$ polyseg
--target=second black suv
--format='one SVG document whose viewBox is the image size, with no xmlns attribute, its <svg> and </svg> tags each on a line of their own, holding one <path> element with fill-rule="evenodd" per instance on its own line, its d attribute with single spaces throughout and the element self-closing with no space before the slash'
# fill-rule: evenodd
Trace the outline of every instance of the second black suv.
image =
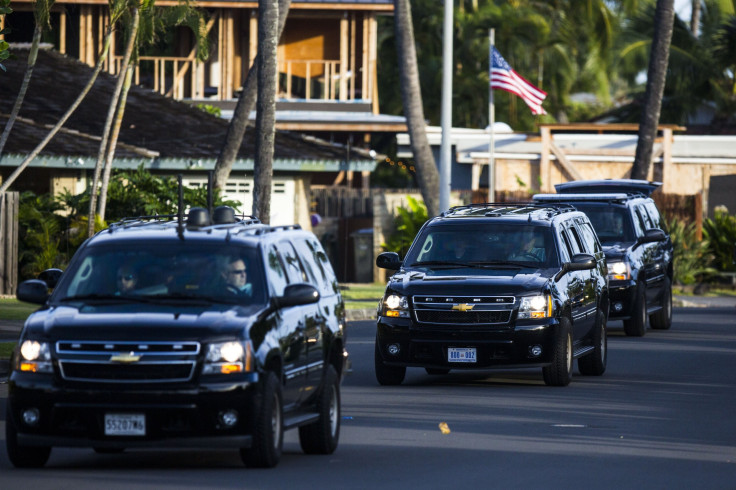
<svg viewBox="0 0 736 490">
<path fill-rule="evenodd" d="M 570 384 L 575 357 L 582 375 L 601 375 L 605 371 L 607 355 L 606 327 L 608 304 L 605 257 L 588 218 L 569 205 L 499 204 L 475 204 L 453 208 L 425 223 L 402 261 L 395 252 L 385 252 L 377 257 L 377 266 L 398 271 L 391 277 L 379 306 L 375 347 L 375 375 L 381 385 L 401 384 L 408 367 L 422 367 L 429 374 L 444 374 L 453 369 L 473 369 L 499 367 L 541 367 L 545 384 L 560 386 Z"/>
<path fill-rule="evenodd" d="M 575 181 L 555 185 L 558 194 L 539 194 L 534 196 L 535 201 L 541 203 L 568 203 L 587 214 L 594 227 L 603 246 L 609 268 L 610 312 L 609 318 L 613 320 L 623 320 L 625 333 L 631 336 L 644 336 L 648 319 L 653 329 L 669 329 L 672 322 L 673 247 L 664 222 L 651 195 L 662 183 L 628 179 Z"/>
<path fill-rule="evenodd" d="M 344 306 L 333 271 L 316 236 L 295 226 L 268 227 L 253 219 L 236 218 L 231 208 L 216 208 L 211 221 L 205 208 L 193 208 L 186 217 L 144 217 L 122 221 L 90 238 L 78 251 L 57 284 L 34 279 L 19 285 L 18 299 L 44 305 L 27 319 L 12 358 L 6 421 L 8 455 L 15 467 L 43 466 L 53 446 L 93 447 L 97 452 L 116 452 L 135 447 L 187 447 L 238 448 L 245 464 L 269 468 L 279 462 L 284 430 L 298 427 L 301 446 L 306 453 L 331 454 L 337 447 L 340 428 L 340 384 L 346 363 Z"/>
</svg>

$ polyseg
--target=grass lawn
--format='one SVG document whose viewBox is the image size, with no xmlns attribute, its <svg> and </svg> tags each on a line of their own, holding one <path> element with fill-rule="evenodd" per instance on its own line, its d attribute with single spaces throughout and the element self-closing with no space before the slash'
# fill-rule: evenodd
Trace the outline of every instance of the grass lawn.
<svg viewBox="0 0 736 490">
<path fill-rule="evenodd" d="M 16 344 L 15 342 L 0 342 L 0 359 L 9 359 L 12 351 L 14 348 Z"/>
<path fill-rule="evenodd" d="M 34 311 L 40 306 L 32 304 L 18 301 L 17 299 L 11 298 L 0 298 L 0 320 L 24 321 Z"/>
<path fill-rule="evenodd" d="M 341 292 L 347 309 L 355 309 L 376 308 L 379 300 L 382 296 L 386 287 L 385 283 L 374 283 L 372 284 L 345 284 L 341 285 Z"/>
</svg>

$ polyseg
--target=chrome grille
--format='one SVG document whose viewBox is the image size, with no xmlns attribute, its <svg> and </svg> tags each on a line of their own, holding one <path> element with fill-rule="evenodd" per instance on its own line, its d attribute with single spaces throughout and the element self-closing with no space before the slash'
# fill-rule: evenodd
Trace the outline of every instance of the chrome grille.
<svg viewBox="0 0 736 490">
<path fill-rule="evenodd" d="M 148 342 L 126 341 L 58 341 L 55 348 L 59 359 L 59 367 L 62 379 L 81 382 L 144 383 L 184 382 L 191 380 L 194 374 L 200 347 L 199 342 L 168 342 L 164 341 Z"/>
<path fill-rule="evenodd" d="M 503 325 L 509 323 L 515 303 L 515 297 L 510 296 L 415 296 L 412 299 L 415 317 L 418 323 L 432 325 L 438 324 L 451 325 Z"/>
</svg>

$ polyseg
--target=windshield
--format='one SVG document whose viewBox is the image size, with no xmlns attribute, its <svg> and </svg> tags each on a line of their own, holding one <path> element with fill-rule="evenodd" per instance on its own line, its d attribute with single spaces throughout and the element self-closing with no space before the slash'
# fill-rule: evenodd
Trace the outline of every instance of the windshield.
<svg viewBox="0 0 736 490">
<path fill-rule="evenodd" d="M 608 205 L 588 205 L 576 203 L 573 205 L 588 216 L 602 244 L 607 244 L 619 242 L 631 242 L 635 241 L 634 231 L 628 218 L 628 210 L 624 207 L 616 207 Z"/>
<path fill-rule="evenodd" d="M 143 243 L 139 242 L 119 243 L 114 247 L 91 247 L 86 249 L 83 256 L 74 261 L 55 290 L 52 300 L 58 302 L 81 300 L 128 301 L 154 302 L 159 301 L 203 302 L 207 303 L 216 302 L 245 304 L 264 303 L 265 291 L 258 250 L 254 248 L 204 244 L 178 241 L 162 243 Z"/>
<path fill-rule="evenodd" d="M 492 268 L 546 268 L 559 266 L 554 240 L 550 228 L 530 225 L 505 225 L 486 224 L 473 226 L 471 230 L 466 227 L 453 226 L 433 227 L 426 229 L 416 240 L 404 261 L 405 266 L 426 267 L 430 269 L 445 268 L 485 269 Z M 473 270 L 464 273 L 474 274 Z"/>
</svg>

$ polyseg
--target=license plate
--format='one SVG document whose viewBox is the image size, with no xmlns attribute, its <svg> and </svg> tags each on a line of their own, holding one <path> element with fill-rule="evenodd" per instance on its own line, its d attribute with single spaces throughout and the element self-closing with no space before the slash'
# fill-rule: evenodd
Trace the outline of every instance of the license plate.
<svg viewBox="0 0 736 490">
<path fill-rule="evenodd" d="M 476 348 L 461 348 L 450 347 L 448 350 L 448 362 L 461 363 L 475 363 L 477 359 L 476 354 Z"/>
<path fill-rule="evenodd" d="M 144 436 L 146 432 L 145 415 L 141 414 L 105 414 L 105 435 L 112 436 Z"/>
</svg>

